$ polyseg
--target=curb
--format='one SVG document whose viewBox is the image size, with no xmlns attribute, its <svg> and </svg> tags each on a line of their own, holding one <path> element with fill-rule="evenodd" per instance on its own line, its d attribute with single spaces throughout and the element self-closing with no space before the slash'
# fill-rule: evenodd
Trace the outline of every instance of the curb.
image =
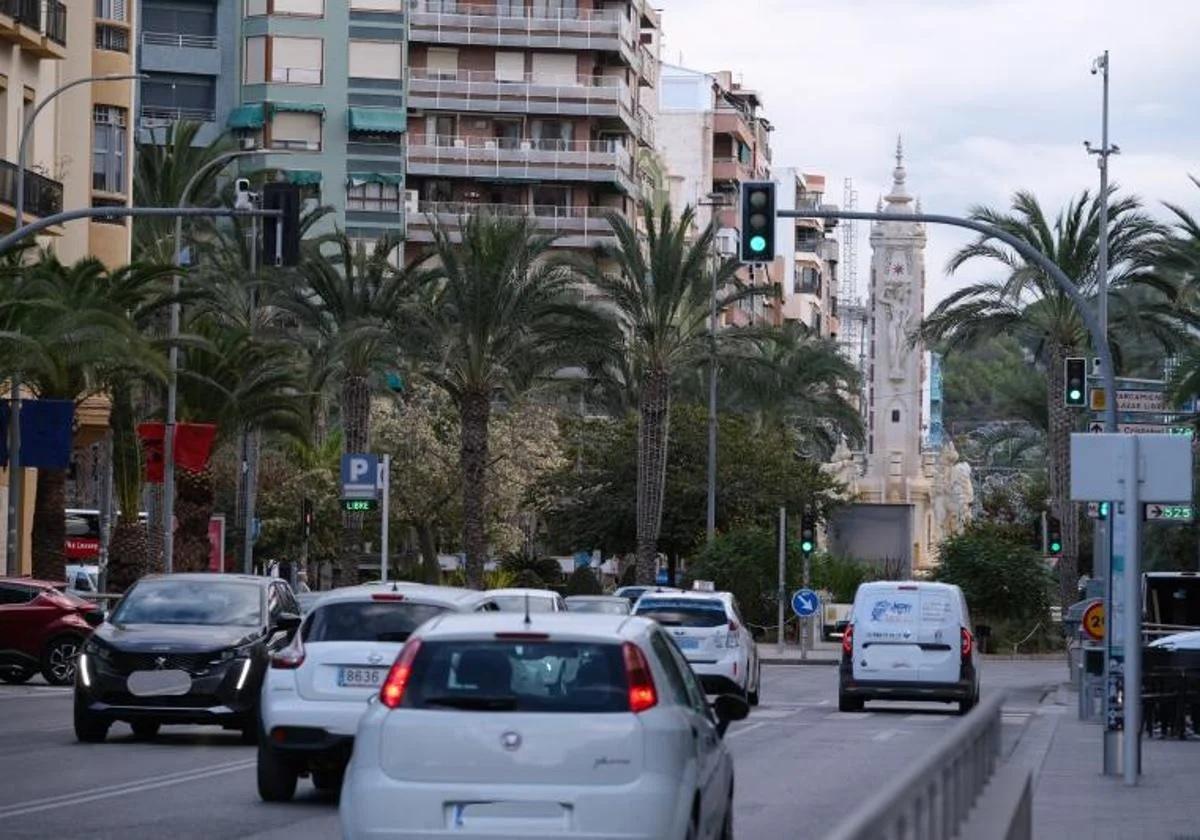
<svg viewBox="0 0 1200 840">
<path fill-rule="evenodd" d="M 812 666 L 834 666 L 839 664 L 840 660 L 836 659 L 822 658 L 815 658 L 803 659 L 796 658 L 764 657 L 760 656 L 760 663 L 766 665 Z"/>
<path fill-rule="evenodd" d="M 980 654 L 981 658 L 986 661 L 1061 661 L 1065 662 L 1065 654 L 1060 652 L 1052 654 Z"/>
</svg>

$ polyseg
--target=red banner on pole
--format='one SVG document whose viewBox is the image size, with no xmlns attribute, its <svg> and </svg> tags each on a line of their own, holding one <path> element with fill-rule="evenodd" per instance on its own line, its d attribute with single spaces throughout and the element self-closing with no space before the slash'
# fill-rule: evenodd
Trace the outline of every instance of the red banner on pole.
<svg viewBox="0 0 1200 840">
<path fill-rule="evenodd" d="M 175 460 L 178 467 L 194 472 L 201 472 L 208 464 L 217 428 L 214 424 L 191 423 L 181 423 L 176 426 Z M 158 484 L 164 481 L 165 424 L 161 422 L 148 422 L 139 424 L 137 431 L 145 454 L 145 479 L 147 483 Z"/>
</svg>

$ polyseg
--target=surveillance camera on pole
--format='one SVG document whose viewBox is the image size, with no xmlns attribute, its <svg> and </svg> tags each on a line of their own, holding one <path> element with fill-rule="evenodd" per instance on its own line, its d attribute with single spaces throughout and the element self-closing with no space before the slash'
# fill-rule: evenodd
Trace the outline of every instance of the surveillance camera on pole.
<svg viewBox="0 0 1200 840">
<path fill-rule="evenodd" d="M 235 182 L 235 190 L 234 209 L 244 211 L 254 210 L 258 195 L 251 190 L 251 184 L 248 178 L 238 178 Z"/>
</svg>

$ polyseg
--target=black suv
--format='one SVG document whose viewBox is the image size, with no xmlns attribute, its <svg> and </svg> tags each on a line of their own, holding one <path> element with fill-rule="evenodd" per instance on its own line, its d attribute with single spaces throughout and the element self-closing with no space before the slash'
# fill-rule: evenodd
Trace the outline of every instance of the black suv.
<svg viewBox="0 0 1200 840">
<path fill-rule="evenodd" d="M 77 738 L 84 742 L 103 742 L 113 721 L 128 721 L 137 737 L 152 738 L 162 724 L 213 724 L 242 731 L 245 740 L 252 743 L 258 735 L 257 714 L 261 682 L 271 654 L 288 644 L 300 622 L 299 609 L 290 587 L 281 580 L 261 577 L 204 573 L 146 577 L 138 581 L 88 640 L 78 661 L 74 709 L 74 726 Z"/>
</svg>

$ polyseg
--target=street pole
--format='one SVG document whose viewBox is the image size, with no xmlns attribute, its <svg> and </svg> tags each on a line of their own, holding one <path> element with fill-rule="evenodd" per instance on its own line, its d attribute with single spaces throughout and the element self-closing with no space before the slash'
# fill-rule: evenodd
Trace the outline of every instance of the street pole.
<svg viewBox="0 0 1200 840">
<path fill-rule="evenodd" d="M 1142 607 L 1140 557 L 1141 499 L 1139 483 L 1139 435 L 1128 435 L 1131 439 L 1124 469 L 1124 500 L 1114 518 L 1114 537 L 1114 560 L 1110 591 L 1122 590 L 1122 598 L 1114 601 L 1114 609 L 1105 614 L 1113 617 L 1106 622 L 1106 633 L 1115 638 L 1123 638 L 1123 728 L 1119 734 L 1106 724 L 1105 733 L 1122 736 L 1124 783 L 1128 786 L 1136 785 L 1140 771 L 1141 701 L 1141 629 Z M 1123 614 L 1124 627 L 1117 627 L 1117 618 Z M 1113 657 L 1106 654 L 1106 669 L 1111 666 Z M 1123 612 L 1115 607 L 1123 599 Z M 1123 571 L 1123 580 L 1117 577 L 1118 571 Z M 1107 759 L 1108 740 L 1106 736 L 1105 746 Z M 1109 693 L 1106 689 L 1105 695 L 1107 704 Z"/>
<path fill-rule="evenodd" d="M 390 454 L 384 453 L 382 461 L 382 492 L 381 515 L 381 580 L 386 583 L 388 579 L 389 535 L 390 468 Z"/>
<path fill-rule="evenodd" d="M 169 344 L 169 365 L 167 403 L 164 442 L 164 469 L 162 522 L 164 570 L 168 574 L 173 572 L 175 476 L 176 469 L 175 444 L 177 421 L 178 351 L 181 314 L 180 298 L 181 288 L 183 216 L 177 216 L 175 220 L 173 251 L 175 270 L 173 274 L 168 340 Z M 250 151 L 242 150 L 224 153 L 210 161 L 194 173 L 183 188 L 177 207 L 182 210 L 187 207 L 192 191 L 203 177 L 237 157 L 258 154 L 258 150 Z"/>
<path fill-rule="evenodd" d="M 786 510 L 783 506 L 779 508 L 778 562 L 777 646 L 780 656 L 784 651 L 784 636 L 786 585 Z"/>
<path fill-rule="evenodd" d="M 245 449 L 245 458 L 243 471 L 245 486 L 243 496 L 245 504 L 243 542 L 243 569 L 245 574 L 253 574 L 253 545 L 254 539 L 253 528 L 256 499 L 258 464 L 258 442 L 257 431 L 248 426 L 244 429 Z M 250 250 L 250 309 L 248 321 L 252 332 L 254 323 L 256 306 L 256 294 L 254 286 L 257 280 L 258 270 L 259 239 L 258 234 L 258 217 L 251 217 Z"/>
<path fill-rule="evenodd" d="M 23 470 L 20 457 L 21 440 L 20 427 L 20 376 L 18 370 L 11 373 L 11 384 L 8 441 L 9 458 L 8 475 L 8 538 L 6 546 L 7 575 L 18 576 L 24 531 L 21 513 L 23 490 Z M 79 85 L 103 81 L 114 81 L 147 78 L 140 74 L 114 74 L 83 77 L 59 86 L 39 102 L 25 119 L 19 141 L 16 184 L 14 229 L 24 226 L 25 176 L 28 138 L 36 117 L 50 102 L 63 93 Z"/>
<path fill-rule="evenodd" d="M 806 616 L 801 619 L 801 659 L 805 661 L 813 643 L 812 634 L 812 616 Z M 805 552 L 803 556 L 802 573 L 802 588 L 810 589 L 811 561 L 811 553 Z"/>
<path fill-rule="evenodd" d="M 110 429 L 104 438 L 104 468 L 101 480 L 101 489 L 98 495 L 99 519 L 99 532 L 98 573 L 97 584 L 99 592 L 106 592 L 112 519 L 114 480 L 113 449 L 113 435 Z"/>
<path fill-rule="evenodd" d="M 706 527 L 706 543 L 711 544 L 715 538 L 716 510 L 717 442 L 718 423 L 717 408 L 718 385 L 717 332 L 717 304 L 718 294 L 717 277 L 720 261 L 717 239 L 719 209 L 728 206 L 724 199 L 724 193 L 709 193 L 707 202 L 700 202 L 700 206 L 710 207 L 712 211 L 710 222 L 712 229 L 712 278 L 709 325 L 710 359 L 707 431 L 708 437 L 707 472 Z"/>
</svg>

